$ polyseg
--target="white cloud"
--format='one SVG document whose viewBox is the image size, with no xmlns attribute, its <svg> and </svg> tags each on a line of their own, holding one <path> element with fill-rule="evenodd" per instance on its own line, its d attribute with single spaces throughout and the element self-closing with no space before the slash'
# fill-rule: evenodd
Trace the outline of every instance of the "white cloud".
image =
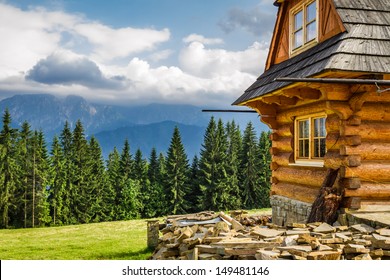
<svg viewBox="0 0 390 280">
<path fill-rule="evenodd" d="M 30 69 L 40 60 L 48 56 L 57 50 L 65 47 L 75 52 L 83 52 L 97 62 L 106 63 L 112 59 L 125 57 L 135 53 L 152 50 L 159 44 L 168 40 L 170 36 L 170 30 L 139 29 L 128 27 L 115 29 L 100 23 L 92 21 L 80 15 L 71 14 L 61 11 L 49 11 L 43 8 L 32 8 L 28 10 L 23 10 L 4 3 L 0 3 L 0 36 L 1 40 L 0 49 L 0 79 L 13 75 L 17 75 Z"/>
<path fill-rule="evenodd" d="M 201 42 L 192 42 L 185 48 L 182 51 L 179 58 L 182 69 L 187 72 L 200 77 L 206 77 L 225 76 L 233 74 L 236 71 L 257 75 L 261 73 L 263 68 L 262 61 L 265 61 L 268 53 L 267 47 L 263 44 L 256 42 L 245 50 L 234 52 L 221 49 L 207 49 Z"/>
<path fill-rule="evenodd" d="M 207 38 L 201 35 L 197 34 L 191 34 L 183 39 L 183 42 L 187 43 L 198 42 L 203 44 L 206 45 L 223 44 L 224 42 L 222 39 L 218 38 Z"/>
<path fill-rule="evenodd" d="M 128 28 L 113 29 L 107 26 L 97 23 L 82 23 L 74 26 L 74 29 L 77 34 L 85 37 L 93 46 L 93 58 L 102 61 L 109 61 L 116 58 L 121 58 L 129 56 L 129 55 L 147 50 L 153 50 L 156 46 L 158 44 L 169 40 L 170 32 L 167 28 L 160 31 L 151 29 L 138 29 L 127 27 Z"/>
<path fill-rule="evenodd" d="M 75 14 L 71 14 L 60 11 L 49 11 L 44 8 L 24 10 L 0 3 L 0 68 L 0 93 L 6 91 L 50 93 L 61 95 L 78 94 L 90 100 L 108 100 L 112 103 L 141 102 L 157 102 L 205 104 L 230 104 L 252 83 L 261 72 L 268 50 L 265 44 L 256 42 L 244 50 L 238 51 L 230 51 L 214 46 L 225 43 L 219 38 L 210 38 L 197 34 L 191 34 L 182 40 L 186 43 L 178 54 L 178 66 L 152 66 L 144 57 L 155 63 L 170 57 L 175 51 L 168 49 L 157 49 L 160 44 L 170 39 L 170 29 L 155 30 L 126 27 L 116 29 Z"/>
</svg>

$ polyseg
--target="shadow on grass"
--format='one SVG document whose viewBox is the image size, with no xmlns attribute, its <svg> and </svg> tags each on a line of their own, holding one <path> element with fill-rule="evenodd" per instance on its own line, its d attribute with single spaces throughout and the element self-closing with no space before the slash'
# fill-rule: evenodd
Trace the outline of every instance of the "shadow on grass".
<svg viewBox="0 0 390 280">
<path fill-rule="evenodd" d="M 97 259 L 102 260 L 147 260 L 152 255 L 153 251 L 154 250 L 149 248 L 145 248 L 140 250 L 131 252 L 120 252 L 112 254 L 106 255 L 97 256 Z"/>
</svg>

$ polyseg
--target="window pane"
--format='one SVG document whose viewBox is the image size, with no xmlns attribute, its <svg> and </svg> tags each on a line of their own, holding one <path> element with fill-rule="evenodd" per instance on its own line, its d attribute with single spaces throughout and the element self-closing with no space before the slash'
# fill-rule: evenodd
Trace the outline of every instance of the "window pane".
<svg viewBox="0 0 390 280">
<path fill-rule="evenodd" d="M 319 150 L 320 145 L 320 141 L 319 140 L 321 139 L 314 139 L 314 157 L 317 158 L 318 158 L 320 153 L 319 151 L 320 149 Z"/>
<path fill-rule="evenodd" d="M 303 44 L 303 30 L 301 30 L 297 32 L 294 35 L 294 49 L 302 46 Z"/>
<path fill-rule="evenodd" d="M 313 22 L 307 25 L 306 36 L 306 42 L 308 42 L 312 40 L 316 39 L 317 36 L 317 32 L 316 21 Z"/>
<path fill-rule="evenodd" d="M 299 138 L 308 138 L 309 136 L 309 120 L 302 120 L 304 121 L 299 121 Z"/>
<path fill-rule="evenodd" d="M 326 152 L 326 142 L 325 138 L 321 138 L 323 139 L 320 139 L 320 152 L 319 157 L 324 157 Z"/>
<path fill-rule="evenodd" d="M 302 158 L 308 158 L 309 156 L 309 140 L 307 139 L 303 140 L 299 140 L 299 157 Z"/>
<path fill-rule="evenodd" d="M 325 137 L 326 135 L 325 118 L 318 118 L 314 119 L 314 137 Z"/>
<path fill-rule="evenodd" d="M 298 13 L 294 15 L 294 31 L 298 31 L 296 30 L 302 29 L 303 25 L 303 12 L 301 11 L 299 12 Z"/>
<path fill-rule="evenodd" d="M 307 6 L 306 11 L 306 22 L 309 22 L 315 19 L 316 17 L 316 1 L 314 1 L 314 2 Z"/>
</svg>

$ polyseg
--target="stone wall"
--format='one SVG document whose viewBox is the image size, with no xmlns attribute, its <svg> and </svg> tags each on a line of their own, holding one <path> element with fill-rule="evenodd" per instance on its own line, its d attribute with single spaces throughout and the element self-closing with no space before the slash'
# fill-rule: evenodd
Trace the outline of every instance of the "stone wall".
<svg viewBox="0 0 390 280">
<path fill-rule="evenodd" d="M 311 204 L 292 199 L 277 195 L 273 195 L 270 199 L 271 204 L 272 208 L 272 222 L 277 225 L 284 226 L 290 223 L 306 223 L 311 211 Z"/>
</svg>

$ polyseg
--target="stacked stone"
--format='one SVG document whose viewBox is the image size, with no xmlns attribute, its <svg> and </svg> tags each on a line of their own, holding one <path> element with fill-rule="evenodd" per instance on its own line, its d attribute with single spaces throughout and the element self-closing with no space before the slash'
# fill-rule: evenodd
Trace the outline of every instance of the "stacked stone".
<svg viewBox="0 0 390 280">
<path fill-rule="evenodd" d="M 308 224 L 292 223 L 285 227 L 278 226 L 274 224 L 265 222 L 268 218 L 255 218 L 260 224 L 246 226 L 240 223 L 244 217 L 239 220 L 234 219 L 223 213 L 213 216 L 213 220 L 178 220 L 162 229 L 158 245 L 151 259 L 200 260 L 223 259 L 230 260 L 238 260 L 242 259 L 251 260 L 277 260 L 281 259 L 298 260 L 371 260 L 390 259 L 390 229 L 386 228 L 375 229 L 365 224 L 360 224 L 349 226 L 332 226 L 325 223 L 314 223 Z"/>
</svg>

